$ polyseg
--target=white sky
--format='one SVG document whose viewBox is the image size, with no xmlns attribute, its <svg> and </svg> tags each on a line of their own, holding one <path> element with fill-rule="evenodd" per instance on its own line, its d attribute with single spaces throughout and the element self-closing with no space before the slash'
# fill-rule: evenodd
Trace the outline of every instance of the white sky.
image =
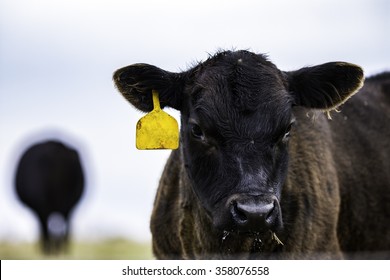
<svg viewBox="0 0 390 280">
<path fill-rule="evenodd" d="M 115 69 L 137 62 L 149 63 L 171 71 L 184 70 L 195 61 L 205 60 L 209 54 L 219 49 L 249 49 L 255 52 L 267 53 L 272 61 L 282 70 L 293 70 L 304 66 L 331 61 L 347 61 L 361 65 L 369 75 L 390 68 L 390 5 L 388 0 L 265 0 L 261 1 L 239 0 L 154 1 L 104 0 L 85 1 L 81 0 L 0 0 L 0 240 L 35 240 L 38 235 L 38 227 L 30 211 L 19 204 L 13 192 L 13 174 L 17 158 L 24 147 L 33 141 L 51 136 L 58 136 L 82 149 L 87 176 L 87 192 L 74 214 L 73 233 L 78 239 L 86 239 L 113 236 L 150 240 L 149 219 L 157 183 L 169 151 L 139 151 L 135 149 L 134 135 L 136 121 L 142 116 L 128 104 L 114 88 L 111 77 Z"/>
</svg>

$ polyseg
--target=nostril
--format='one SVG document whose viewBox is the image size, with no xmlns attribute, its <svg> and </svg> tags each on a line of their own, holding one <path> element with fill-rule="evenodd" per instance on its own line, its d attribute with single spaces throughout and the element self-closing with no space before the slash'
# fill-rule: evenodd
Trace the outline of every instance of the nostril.
<svg viewBox="0 0 390 280">
<path fill-rule="evenodd" d="M 233 201 L 231 204 L 231 213 L 234 219 L 238 222 L 244 223 L 245 222 L 249 219 L 248 218 L 244 211 L 241 209 L 236 201 Z"/>
<path fill-rule="evenodd" d="M 273 222 L 274 218 L 275 203 L 273 201 L 272 206 L 273 207 L 270 207 L 269 211 L 266 216 L 265 221 L 269 224 L 271 224 Z"/>
</svg>

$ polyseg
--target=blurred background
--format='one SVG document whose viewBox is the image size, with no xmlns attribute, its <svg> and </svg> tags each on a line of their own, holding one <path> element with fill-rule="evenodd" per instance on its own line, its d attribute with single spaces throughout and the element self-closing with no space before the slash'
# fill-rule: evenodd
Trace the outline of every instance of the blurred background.
<svg viewBox="0 0 390 280">
<path fill-rule="evenodd" d="M 142 115 L 128 104 L 115 89 L 111 74 L 120 67 L 139 62 L 149 63 L 170 71 L 182 71 L 220 49 L 243 49 L 266 54 L 282 70 L 290 70 L 330 61 L 348 61 L 362 66 L 368 76 L 390 69 L 390 1 L 384 0 L 243 0 L 233 1 L 227 0 L 165 1 L 149 0 L 0 0 L 0 259 L 27 258 L 46 258 L 38 252 L 39 228 L 36 218 L 30 210 L 18 201 L 14 188 L 14 180 L 17 161 L 29 145 L 49 139 L 58 139 L 77 149 L 80 153 L 86 180 L 85 193 L 73 213 L 71 233 L 72 237 L 72 249 L 61 258 L 132 258 L 151 258 L 149 223 L 156 188 L 169 151 L 138 151 L 135 147 L 135 124 Z M 178 113 L 172 110 L 167 112 L 178 118 Z"/>
</svg>

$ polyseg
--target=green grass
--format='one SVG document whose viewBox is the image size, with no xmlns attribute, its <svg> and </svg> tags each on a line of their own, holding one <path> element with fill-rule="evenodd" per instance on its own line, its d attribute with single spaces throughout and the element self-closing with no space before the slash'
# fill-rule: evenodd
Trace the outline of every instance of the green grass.
<svg viewBox="0 0 390 280">
<path fill-rule="evenodd" d="M 118 260 L 122 259 L 131 260 L 140 260 L 153 259 L 151 244 L 147 243 L 139 243 L 122 239 L 113 239 L 109 240 L 89 242 L 72 242 L 66 252 L 59 255 L 48 256 L 41 253 L 39 243 L 10 243 L 0 242 L 0 259 L 5 260 L 53 259 L 56 260 L 81 260 L 85 259 L 90 260 Z"/>
</svg>

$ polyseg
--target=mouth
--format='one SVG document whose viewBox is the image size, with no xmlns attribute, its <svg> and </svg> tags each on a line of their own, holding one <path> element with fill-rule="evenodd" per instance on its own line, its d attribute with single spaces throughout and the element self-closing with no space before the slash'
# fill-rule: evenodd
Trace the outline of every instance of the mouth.
<svg viewBox="0 0 390 280">
<path fill-rule="evenodd" d="M 223 231 L 221 239 L 221 246 L 224 252 L 232 255 L 236 254 L 240 254 L 243 252 L 249 252 L 249 258 L 259 253 L 272 253 L 276 251 L 284 246 L 283 242 L 275 232 L 271 230 L 264 232 L 251 232 L 229 231 Z"/>
</svg>

